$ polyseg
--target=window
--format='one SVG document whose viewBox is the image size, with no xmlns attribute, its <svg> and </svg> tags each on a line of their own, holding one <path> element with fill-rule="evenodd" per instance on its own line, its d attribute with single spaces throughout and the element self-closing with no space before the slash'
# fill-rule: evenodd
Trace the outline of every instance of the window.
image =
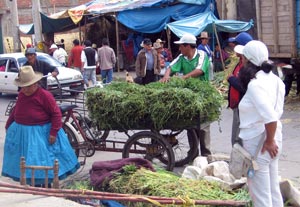
<svg viewBox="0 0 300 207">
<path fill-rule="evenodd" d="M 6 59 L 1 59 L 0 62 L 0 72 L 5 72 L 7 61 Z"/>
<path fill-rule="evenodd" d="M 12 60 L 9 60 L 9 63 L 8 72 L 18 72 L 18 69 L 16 64 L 14 60 L 10 59 Z"/>
</svg>

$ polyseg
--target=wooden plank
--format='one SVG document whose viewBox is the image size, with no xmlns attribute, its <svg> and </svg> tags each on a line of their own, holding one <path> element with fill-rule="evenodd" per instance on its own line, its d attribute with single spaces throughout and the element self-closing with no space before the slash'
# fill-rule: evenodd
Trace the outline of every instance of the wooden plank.
<svg viewBox="0 0 300 207">
<path fill-rule="evenodd" d="M 296 35 L 296 1 L 292 0 L 289 0 L 289 8 L 291 9 L 290 14 L 290 20 L 289 24 L 291 29 L 290 31 L 291 37 L 290 39 L 291 43 L 290 52 L 291 50 L 291 57 L 297 57 L 297 52 Z"/>
<path fill-rule="evenodd" d="M 261 10 L 260 5 L 261 7 L 261 1 L 259 0 L 255 0 L 256 12 L 256 18 L 257 22 L 256 23 L 257 27 L 257 31 L 258 39 L 261 39 L 262 35 L 262 27 L 261 14 Z"/>
<path fill-rule="evenodd" d="M 271 7 L 272 5 L 272 1 L 270 0 L 265 0 L 261 1 L 261 8 L 266 7 Z"/>
<path fill-rule="evenodd" d="M 290 45 L 283 45 L 281 46 L 280 47 L 280 53 L 290 53 Z"/>
<path fill-rule="evenodd" d="M 278 25 L 277 9 L 277 0 L 272 0 L 272 9 L 273 23 L 274 39 L 274 52 L 277 53 L 278 51 L 278 29 L 277 31 Z"/>
<path fill-rule="evenodd" d="M 269 53 L 269 57 L 272 58 L 291 58 L 291 56 L 292 58 L 291 53 Z"/>
<path fill-rule="evenodd" d="M 284 58 L 288 58 L 295 57 L 296 51 L 296 41 L 295 36 L 296 32 L 295 17 L 295 8 L 296 4 L 294 0 L 256 0 L 256 10 L 261 12 L 258 14 L 257 12 L 257 21 L 259 21 L 256 25 L 260 27 L 260 32 L 258 35 L 259 39 L 266 43 L 268 47 L 270 53 L 270 57 Z"/>
</svg>

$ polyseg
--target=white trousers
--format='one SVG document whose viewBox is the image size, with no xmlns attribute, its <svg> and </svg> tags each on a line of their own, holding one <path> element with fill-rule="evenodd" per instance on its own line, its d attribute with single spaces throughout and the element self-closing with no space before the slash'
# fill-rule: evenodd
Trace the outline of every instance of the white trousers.
<svg viewBox="0 0 300 207">
<path fill-rule="evenodd" d="M 254 178 L 247 178 L 247 183 L 249 188 L 249 192 L 253 202 L 254 207 L 283 207 L 283 201 L 282 196 L 280 190 L 278 172 L 278 162 L 282 149 L 282 141 L 280 137 L 280 140 L 275 140 L 279 148 L 279 152 L 277 156 L 272 159 L 266 150 L 262 155 L 260 151 L 257 158 L 257 162 L 259 166 L 259 170 L 255 172 Z M 243 145 L 246 150 L 253 156 L 255 153 L 258 146 L 260 140 L 266 135 L 264 133 L 254 138 L 249 140 L 243 140 Z"/>
<path fill-rule="evenodd" d="M 214 80 L 214 69 L 212 61 L 210 59 L 209 64 L 210 62 L 209 71 L 209 79 L 210 81 Z"/>
</svg>

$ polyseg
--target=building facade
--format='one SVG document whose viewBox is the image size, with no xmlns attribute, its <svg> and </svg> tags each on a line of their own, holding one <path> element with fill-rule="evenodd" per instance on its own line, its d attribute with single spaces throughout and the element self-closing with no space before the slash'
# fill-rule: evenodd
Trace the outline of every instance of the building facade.
<svg viewBox="0 0 300 207">
<path fill-rule="evenodd" d="M 89 2 L 90 0 L 0 0 L 0 37 L 2 40 L 0 43 L 0 53 L 11 52 L 22 49 L 20 48 L 27 44 L 22 42 L 22 37 L 26 37 L 25 35 L 19 32 L 17 25 L 20 24 L 29 24 L 33 23 L 33 16 L 37 14 L 33 10 L 33 3 L 35 4 L 40 1 L 40 9 L 44 14 L 48 15 L 62 11 L 67 9 L 73 7 Z M 28 39 L 30 39 L 27 34 Z"/>
</svg>

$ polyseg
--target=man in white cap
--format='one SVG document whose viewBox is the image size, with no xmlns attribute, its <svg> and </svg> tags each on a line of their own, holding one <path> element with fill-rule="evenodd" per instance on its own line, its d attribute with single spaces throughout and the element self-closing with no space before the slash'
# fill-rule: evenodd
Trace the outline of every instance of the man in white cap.
<svg viewBox="0 0 300 207">
<path fill-rule="evenodd" d="M 65 50 L 58 44 L 52 44 L 50 48 L 48 49 L 52 50 L 53 53 L 52 54 L 53 58 L 59 61 L 62 65 L 66 66 L 66 57 L 68 56 Z"/>
<path fill-rule="evenodd" d="M 164 82 L 168 81 L 170 77 L 170 75 L 176 73 L 183 74 L 182 78 L 184 79 L 192 77 L 197 77 L 201 79 L 202 80 L 208 80 L 208 64 L 209 64 L 207 55 L 202 51 L 198 51 L 196 47 L 197 47 L 196 42 L 196 38 L 194 35 L 186 33 L 181 37 L 179 41 L 175 41 L 174 43 L 179 45 L 179 49 L 181 53 L 180 55 L 171 62 L 164 76 L 161 81 Z M 197 67 L 192 67 L 195 66 Z"/>
<path fill-rule="evenodd" d="M 178 73 L 183 75 L 181 77 L 182 79 L 193 78 L 198 78 L 201 80 L 206 81 L 210 80 L 208 78 L 209 61 L 207 56 L 203 50 L 197 50 L 196 38 L 193 34 L 186 33 L 181 37 L 179 41 L 175 41 L 174 43 L 179 45 L 179 49 L 181 52 L 181 54 L 171 62 L 165 73 L 164 77 L 161 80 L 161 82 L 166 82 L 170 79 L 170 75 Z M 200 146 L 201 156 L 207 156 L 211 154 L 210 149 L 210 125 L 209 125 L 195 133 L 199 135 Z"/>
</svg>

